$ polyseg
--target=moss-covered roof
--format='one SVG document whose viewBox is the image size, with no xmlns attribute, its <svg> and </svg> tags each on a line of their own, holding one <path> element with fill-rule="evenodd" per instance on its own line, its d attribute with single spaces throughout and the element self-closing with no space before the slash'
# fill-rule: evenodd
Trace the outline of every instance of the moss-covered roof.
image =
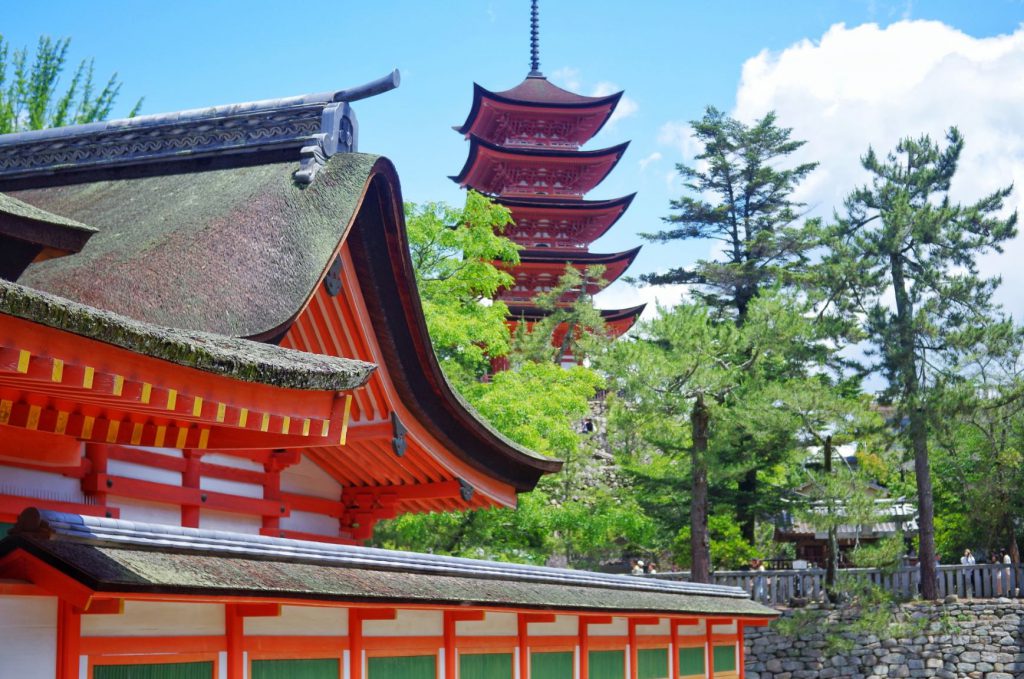
<svg viewBox="0 0 1024 679">
<path fill-rule="evenodd" d="M 740 589 L 548 568 L 299 541 L 197 529 L 153 525 L 29 509 L 23 512 L 10 536 L 0 543 L 0 556 L 22 548 L 96 591 L 289 597 L 387 603 L 432 603 L 611 612 L 656 612 L 768 618 L 778 613 L 753 601 Z"/>
<path fill-rule="evenodd" d="M 311 185 L 304 186 L 294 182 L 295 161 L 249 166 L 71 183 L 10 191 L 11 195 L 37 208 L 58 213 L 94 226 L 99 230 L 78 255 L 33 264 L 19 280 L 27 285 L 150 323 L 238 337 L 264 337 L 283 327 L 300 310 L 323 273 L 359 206 L 377 156 L 345 153 L 333 156 Z"/>
<path fill-rule="evenodd" d="M 87 232 L 95 232 L 96 229 L 69 218 L 42 210 L 10 196 L 0 193 L 0 213 L 14 217 L 36 221 Z"/>
<path fill-rule="evenodd" d="M 300 352 L 266 344 L 202 332 L 167 328 L 135 320 L 0 279 L 0 314 L 20 318 L 180 365 L 245 381 L 289 388 L 331 391 L 349 390 L 366 383 L 375 366 L 361 361 Z"/>
</svg>

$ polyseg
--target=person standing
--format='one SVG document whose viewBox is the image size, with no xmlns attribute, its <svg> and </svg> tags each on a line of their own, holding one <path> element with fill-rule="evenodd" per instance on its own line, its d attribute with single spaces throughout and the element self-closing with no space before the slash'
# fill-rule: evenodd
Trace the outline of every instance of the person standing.
<svg viewBox="0 0 1024 679">
<path fill-rule="evenodd" d="M 751 567 L 755 574 L 754 580 L 755 586 L 755 600 L 759 602 L 763 602 L 765 598 L 765 578 L 764 574 L 765 570 L 764 562 L 756 558 L 751 561 Z"/>
<path fill-rule="evenodd" d="M 644 562 L 641 560 L 634 560 L 631 569 L 631 574 L 637 576 L 643 575 L 644 571 Z"/>
<path fill-rule="evenodd" d="M 965 596 L 974 597 L 974 566 L 976 563 L 975 557 L 969 548 L 964 550 L 964 554 L 961 558 L 961 563 L 964 567 L 965 589 Z"/>
<path fill-rule="evenodd" d="M 1004 565 L 1003 572 L 1003 577 L 1005 596 L 1011 597 L 1015 595 L 1015 585 L 1014 581 L 1011 556 L 1004 548 L 1001 552 L 1001 560 Z"/>
</svg>

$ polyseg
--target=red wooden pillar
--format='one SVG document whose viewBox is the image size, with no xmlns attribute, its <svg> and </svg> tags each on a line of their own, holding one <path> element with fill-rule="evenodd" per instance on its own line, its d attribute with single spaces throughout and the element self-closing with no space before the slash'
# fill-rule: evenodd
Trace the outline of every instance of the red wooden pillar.
<svg viewBox="0 0 1024 679">
<path fill-rule="evenodd" d="M 244 635 L 244 618 L 240 615 L 237 604 L 225 604 L 225 630 L 227 657 L 227 679 L 244 679 L 245 672 L 243 641 Z"/>
<path fill-rule="evenodd" d="M 639 656 L 637 646 L 637 634 L 636 629 L 638 621 L 634 619 L 628 619 L 629 673 L 628 679 L 638 679 L 637 666 Z"/>
<path fill-rule="evenodd" d="M 349 631 L 350 679 L 364 679 L 364 669 L 362 660 L 363 650 L 363 622 L 367 620 L 394 620 L 397 614 L 397 610 L 393 608 L 350 608 L 349 613 Z"/>
<path fill-rule="evenodd" d="M 669 666 L 669 676 L 674 679 L 679 676 L 680 670 L 678 666 L 679 660 L 679 638 L 678 627 L 679 623 L 677 619 L 669 619 L 670 629 Z"/>
<path fill-rule="evenodd" d="M 56 675 L 57 679 L 79 679 L 81 624 L 81 612 L 70 603 L 62 599 L 58 599 L 57 660 Z"/>
<path fill-rule="evenodd" d="M 105 475 L 108 474 L 108 464 L 109 458 L 108 449 L 105 444 L 93 443 L 87 443 L 85 446 L 85 456 L 89 463 L 87 474 L 83 474 L 82 478 L 83 482 L 88 473 Z M 107 492 L 91 492 L 90 494 L 100 506 L 107 507 Z"/>
<path fill-rule="evenodd" d="M 744 627 L 744 622 L 741 620 L 737 620 L 737 667 L 738 679 L 745 679 L 745 650 Z"/>
<path fill-rule="evenodd" d="M 460 621 L 482 621 L 484 617 L 484 611 L 444 611 L 443 636 L 445 655 L 445 679 L 454 679 L 456 675 L 456 651 L 457 647 L 456 638 L 456 623 Z"/>
<path fill-rule="evenodd" d="M 712 679 L 713 675 L 713 657 L 712 634 L 713 620 L 709 618 L 705 622 L 706 627 L 705 642 L 705 672 L 707 679 Z"/>
<path fill-rule="evenodd" d="M 579 616 L 579 623 L 580 670 L 580 679 L 589 679 L 589 625 L 594 624 L 609 624 L 613 621 L 611 616 Z"/>
<path fill-rule="evenodd" d="M 519 662 L 519 668 L 518 679 L 529 679 L 529 658 L 528 635 L 528 623 L 526 614 L 520 613 L 517 617 L 517 646 Z"/>
</svg>

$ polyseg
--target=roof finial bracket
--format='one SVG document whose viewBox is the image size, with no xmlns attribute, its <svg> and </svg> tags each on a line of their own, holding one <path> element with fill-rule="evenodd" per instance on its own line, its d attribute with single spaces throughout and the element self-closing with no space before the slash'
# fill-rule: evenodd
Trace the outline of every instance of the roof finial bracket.
<svg viewBox="0 0 1024 679">
<path fill-rule="evenodd" d="M 538 0 L 531 0 L 531 27 L 530 36 L 531 70 L 527 77 L 544 77 L 540 70 L 539 53 L 539 21 Z"/>
</svg>

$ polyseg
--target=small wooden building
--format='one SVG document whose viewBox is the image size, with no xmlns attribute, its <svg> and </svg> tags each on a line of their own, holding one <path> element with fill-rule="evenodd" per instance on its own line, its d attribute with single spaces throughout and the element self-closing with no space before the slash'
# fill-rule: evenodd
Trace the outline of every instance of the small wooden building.
<svg viewBox="0 0 1024 679">
<path fill-rule="evenodd" d="M 430 346 L 409 260 L 397 173 L 389 160 L 356 152 L 358 127 L 349 102 L 397 85 L 397 74 L 362 88 L 0 137 L 0 248 L 5 258 L 0 289 L 0 519 L 11 532 L 0 544 L 0 676 L 22 679 L 522 678 L 591 677 L 737 677 L 743 675 L 742 631 L 775 615 L 736 589 L 370 549 L 361 546 L 377 521 L 403 513 L 507 507 L 561 464 L 515 446 L 480 420 L 447 385 Z"/>
</svg>

